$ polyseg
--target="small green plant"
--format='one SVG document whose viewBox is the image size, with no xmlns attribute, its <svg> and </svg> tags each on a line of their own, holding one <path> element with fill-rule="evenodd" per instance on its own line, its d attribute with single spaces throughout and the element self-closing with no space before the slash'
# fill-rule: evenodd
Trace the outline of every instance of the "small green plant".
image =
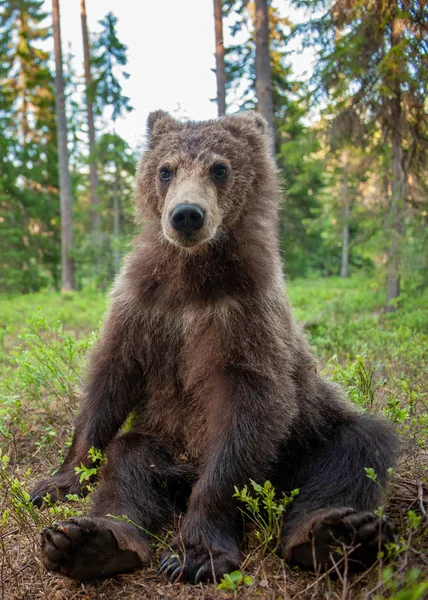
<svg viewBox="0 0 428 600">
<path fill-rule="evenodd" d="M 377 485 L 379 485 L 378 481 L 377 480 L 377 475 L 372 467 L 364 467 L 364 471 L 365 471 L 367 477 Z"/>
<path fill-rule="evenodd" d="M 348 352 L 346 359 L 346 365 L 340 364 L 337 355 L 333 356 L 328 363 L 327 371 L 334 381 L 345 386 L 351 399 L 354 403 L 362 408 L 369 409 L 373 409 L 375 405 L 375 392 L 386 383 L 384 379 L 376 378 L 376 374 L 382 367 L 382 363 L 377 363 L 373 364 L 372 359 L 366 349 L 352 359 Z"/>
<path fill-rule="evenodd" d="M 244 585 L 249 586 L 253 585 L 253 579 L 249 576 L 245 576 L 240 570 L 236 570 L 224 576 L 219 583 L 216 588 L 218 590 L 233 591 L 237 590 L 240 586 Z"/>
<path fill-rule="evenodd" d="M 76 466 L 75 469 L 76 474 L 79 474 L 79 483 L 88 482 L 86 488 L 88 492 L 93 492 L 94 486 L 90 482 L 94 479 L 101 467 L 105 465 L 107 461 L 107 457 L 103 455 L 101 450 L 91 447 L 88 452 L 88 458 L 90 459 L 92 466 L 85 466 L 82 462 L 80 466 Z"/>
<path fill-rule="evenodd" d="M 57 437 L 57 432 L 52 425 L 47 425 L 41 428 L 39 440 L 35 442 L 35 446 L 44 448 L 52 446 L 55 441 Z"/>
<path fill-rule="evenodd" d="M 27 485 L 27 481 L 31 474 L 31 469 L 27 469 L 23 472 L 13 471 L 10 465 L 10 459 L 8 455 L 2 454 L 0 450 L 0 486 L 1 498 L 8 499 L 9 509 L 4 510 L 0 517 L 4 526 L 12 519 L 18 526 L 24 530 L 28 529 L 34 524 L 40 526 L 44 524 L 43 517 L 40 512 L 31 501 L 29 493 L 26 491 Z"/>
<path fill-rule="evenodd" d="M 396 577 L 392 567 L 383 568 L 381 576 L 384 588 L 388 591 L 388 596 L 389 600 L 422 600 L 427 597 L 428 591 L 428 580 L 422 576 L 420 569 L 412 568 L 405 572 L 402 576 Z M 374 600 L 380 600 L 386 596 L 383 592 L 382 595 L 376 595 Z"/>
<path fill-rule="evenodd" d="M 254 534 L 259 544 L 258 548 L 263 557 L 268 553 L 274 553 L 278 548 L 280 544 L 282 520 L 287 506 L 291 503 L 300 490 L 294 489 L 289 496 L 284 495 L 277 500 L 275 489 L 270 481 L 266 481 L 263 486 L 250 479 L 251 485 L 256 495 L 252 495 L 247 485 L 241 490 L 235 487 L 234 497 L 244 504 L 246 508 L 241 511 L 255 526 Z"/>
<path fill-rule="evenodd" d="M 48 511 L 42 511 L 33 504 L 27 490 L 30 489 L 31 468 L 22 471 L 18 468 L 13 469 L 10 464 L 10 459 L 8 455 L 4 455 L 0 454 L 0 495 L 7 503 L 8 508 L 0 512 L 0 525 L 4 531 L 11 528 L 15 525 L 30 538 L 38 537 L 39 529 L 50 523 L 53 516 L 57 520 L 65 520 L 71 517 L 83 515 L 82 511 L 75 507 L 64 504 L 53 504 L 48 493 L 44 498 Z M 81 503 L 82 499 L 76 497 L 75 501 Z"/>
</svg>

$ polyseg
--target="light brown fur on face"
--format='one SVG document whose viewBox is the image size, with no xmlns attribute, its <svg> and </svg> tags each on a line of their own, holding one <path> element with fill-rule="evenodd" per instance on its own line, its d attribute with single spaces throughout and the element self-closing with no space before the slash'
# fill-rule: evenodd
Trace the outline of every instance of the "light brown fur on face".
<svg viewBox="0 0 428 600">
<path fill-rule="evenodd" d="M 280 495 L 297 488 L 301 490 L 287 511 L 281 539 L 285 557 L 305 568 L 330 567 L 336 541 L 359 545 L 356 568 L 373 563 L 379 550 L 394 538 L 391 525 L 378 524 L 372 512 L 379 504 L 387 469 L 394 463 L 395 442 L 388 425 L 360 412 L 344 400 L 342 390 L 317 374 L 313 355 L 293 316 L 286 296 L 280 258 L 278 232 L 278 208 L 281 195 L 266 122 L 256 113 L 244 113 L 202 123 L 180 123 L 159 110 L 148 118 L 148 148 L 138 165 L 134 202 L 142 228 L 115 284 L 102 333 L 91 358 L 90 371 L 71 449 L 57 474 L 37 486 L 32 495 L 37 504 L 48 491 L 54 499 L 80 489 L 75 467 L 87 462 L 91 446 L 107 451 L 108 464 L 88 517 L 42 531 L 42 558 L 46 568 L 76 579 L 101 577 L 131 570 L 145 561 L 149 551 L 149 536 L 170 524 L 177 508 L 184 512 L 178 535 L 167 551 L 160 567 L 172 581 L 178 578 L 195 583 L 216 579 L 239 567 L 242 517 L 233 496 L 235 488 L 270 479 Z M 193 205 L 205 218 L 190 232 L 172 225 L 171 214 Z M 134 420 L 131 430 L 117 437 L 117 432 L 131 412 Z M 227 167 L 227 177 L 215 178 L 215 165 Z M 364 474 L 368 465 L 377 473 L 376 484 Z M 126 515 L 130 522 L 111 521 L 107 515 Z M 66 530 L 72 533 L 72 539 L 63 539 Z"/>
<path fill-rule="evenodd" d="M 162 232 L 166 239 L 177 246 L 190 249 L 196 249 L 199 245 L 214 239 L 222 222 L 223 216 L 219 206 L 217 191 L 215 185 L 210 179 L 209 169 L 195 160 L 188 170 L 180 169 L 173 170 L 175 174 L 166 194 L 161 218 Z M 171 226 L 170 219 L 173 209 L 181 204 L 194 204 L 200 206 L 205 214 L 204 226 L 189 239 L 181 235 Z"/>
</svg>

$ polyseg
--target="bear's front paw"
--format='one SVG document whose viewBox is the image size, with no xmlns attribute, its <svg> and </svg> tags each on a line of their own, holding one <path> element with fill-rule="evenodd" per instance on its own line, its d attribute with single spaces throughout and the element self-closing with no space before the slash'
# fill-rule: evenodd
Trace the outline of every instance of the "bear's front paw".
<svg viewBox="0 0 428 600">
<path fill-rule="evenodd" d="M 168 551 L 163 554 L 160 567 L 162 572 L 173 582 L 179 580 L 195 584 L 202 582 L 218 582 L 225 574 L 237 569 L 240 563 L 239 556 L 239 551 L 230 549 L 209 551 L 197 549 L 193 547 L 180 548 L 177 542 Z"/>
<path fill-rule="evenodd" d="M 42 506 L 44 497 L 49 494 L 51 502 L 56 502 L 59 500 L 64 499 L 69 494 L 74 494 L 81 495 L 81 488 L 79 482 L 80 476 L 73 471 L 69 471 L 59 472 L 47 479 L 38 482 L 30 494 L 30 498 L 33 504 L 38 507 Z"/>
</svg>

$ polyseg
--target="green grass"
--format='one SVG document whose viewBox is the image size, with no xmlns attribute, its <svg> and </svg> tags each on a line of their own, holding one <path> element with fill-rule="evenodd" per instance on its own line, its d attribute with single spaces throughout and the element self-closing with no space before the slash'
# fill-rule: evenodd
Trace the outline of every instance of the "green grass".
<svg viewBox="0 0 428 600">
<path fill-rule="evenodd" d="M 55 292 L 41 292 L 27 295 L 13 296 L 0 295 L 0 364 L 9 362 L 11 351 L 18 342 L 19 335 L 26 322 L 39 310 L 49 321 L 60 320 L 66 329 L 75 333 L 77 337 L 88 334 L 97 328 L 107 306 L 107 295 L 91 290 L 91 291 L 67 293 L 63 295 Z"/>
<path fill-rule="evenodd" d="M 306 333 L 318 356 L 325 362 L 336 356 L 341 364 L 352 362 L 356 357 L 364 355 L 373 365 L 377 364 L 377 378 L 381 376 L 386 377 L 393 387 L 401 386 L 403 379 L 408 380 L 410 386 L 419 386 L 426 389 L 428 370 L 428 289 L 422 293 L 402 295 L 400 309 L 393 313 L 385 313 L 383 309 L 385 300 L 384 287 L 373 281 L 361 277 L 346 280 L 335 278 L 316 280 L 301 280 L 293 282 L 289 285 L 289 293 L 297 318 L 304 323 Z"/>
</svg>

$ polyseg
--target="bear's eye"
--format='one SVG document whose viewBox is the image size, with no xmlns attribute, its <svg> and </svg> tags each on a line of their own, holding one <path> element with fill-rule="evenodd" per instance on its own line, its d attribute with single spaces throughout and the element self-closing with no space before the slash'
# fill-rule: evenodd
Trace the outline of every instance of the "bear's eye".
<svg viewBox="0 0 428 600">
<path fill-rule="evenodd" d="M 228 167 L 225 165 L 221 163 L 214 165 L 213 172 L 213 176 L 215 180 L 219 181 L 223 181 L 226 177 L 228 173 Z"/>
<path fill-rule="evenodd" d="M 172 175 L 172 173 L 170 169 L 166 167 L 162 167 L 159 171 L 159 176 L 162 181 L 167 181 L 171 179 Z"/>
</svg>

